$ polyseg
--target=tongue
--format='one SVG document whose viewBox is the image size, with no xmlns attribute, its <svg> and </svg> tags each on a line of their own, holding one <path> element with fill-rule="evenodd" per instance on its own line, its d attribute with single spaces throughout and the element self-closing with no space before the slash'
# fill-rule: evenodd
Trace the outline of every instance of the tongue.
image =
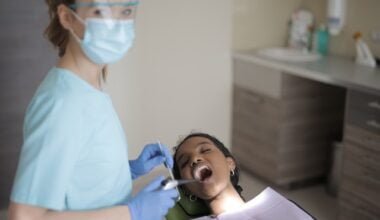
<svg viewBox="0 0 380 220">
<path fill-rule="evenodd" d="M 200 175 L 200 180 L 203 181 L 209 177 L 210 177 L 212 173 L 211 170 L 206 169 L 202 169 L 204 170 L 201 170 Z"/>
</svg>

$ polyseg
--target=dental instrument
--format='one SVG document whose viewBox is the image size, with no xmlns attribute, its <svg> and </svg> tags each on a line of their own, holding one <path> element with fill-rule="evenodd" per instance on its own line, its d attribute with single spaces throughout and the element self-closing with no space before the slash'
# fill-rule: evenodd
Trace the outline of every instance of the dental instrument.
<svg viewBox="0 0 380 220">
<path fill-rule="evenodd" d="M 169 182 L 170 180 L 171 178 L 171 181 L 175 181 L 175 178 L 172 170 L 169 166 L 166 160 L 165 159 L 164 164 L 165 166 L 168 170 L 170 177 Z M 164 186 L 162 189 L 166 190 L 176 188 L 176 189 L 178 193 L 177 203 L 180 199 L 181 199 L 179 190 L 177 186 L 179 185 L 172 187 L 168 188 L 164 188 L 166 187 Z M 161 151 L 161 154 L 164 155 L 163 148 L 160 141 L 158 139 L 157 142 Z M 165 185 L 165 179 L 163 182 L 164 184 Z"/>
<path fill-rule="evenodd" d="M 161 183 L 162 187 L 161 189 L 164 190 L 169 190 L 177 187 L 181 185 L 188 184 L 192 183 L 199 182 L 198 180 L 194 179 L 184 179 L 176 180 L 172 180 L 169 178 L 168 178 Z"/>
<path fill-rule="evenodd" d="M 172 180 L 175 180 L 174 173 L 173 175 L 172 168 L 171 170 L 167 162 L 168 161 L 164 161 L 164 164 L 165 166 L 168 170 L 170 176 Z M 157 142 L 161 151 L 161 154 L 164 155 L 163 149 L 161 144 L 159 140 L 157 140 Z"/>
</svg>

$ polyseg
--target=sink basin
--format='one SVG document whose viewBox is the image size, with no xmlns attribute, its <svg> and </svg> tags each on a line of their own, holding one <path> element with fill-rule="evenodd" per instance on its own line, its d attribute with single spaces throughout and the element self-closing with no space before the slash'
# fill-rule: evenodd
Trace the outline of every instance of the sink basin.
<svg viewBox="0 0 380 220">
<path fill-rule="evenodd" d="M 278 47 L 276 48 L 268 48 L 260 50 L 257 52 L 261 55 L 270 58 L 283 61 L 298 62 L 308 62 L 315 61 L 321 58 L 322 57 L 318 54 L 291 48 Z"/>
</svg>

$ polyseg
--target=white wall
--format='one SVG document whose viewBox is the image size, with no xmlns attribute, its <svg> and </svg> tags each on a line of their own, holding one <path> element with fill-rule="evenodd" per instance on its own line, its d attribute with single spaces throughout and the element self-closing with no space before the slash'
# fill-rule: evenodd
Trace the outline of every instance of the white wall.
<svg viewBox="0 0 380 220">
<path fill-rule="evenodd" d="M 230 144 L 232 79 L 231 66 L 231 0 L 142 0 L 139 8 L 137 20 L 137 38 L 135 46 L 123 61 L 110 67 L 107 89 L 111 95 L 126 132 L 130 149 L 130 157 L 137 156 L 144 144 L 159 139 L 164 143 L 171 146 L 176 143 L 180 135 L 185 135 L 194 129 L 214 134 L 228 145 Z"/>
<path fill-rule="evenodd" d="M 327 4 L 327 0 L 234 0 L 233 9 L 233 49 L 238 50 L 256 49 L 265 47 L 282 46 L 286 45 L 288 34 L 288 24 L 292 12 L 300 7 L 304 7 L 312 11 L 316 18 L 316 25 L 326 22 Z M 358 31 L 362 32 L 364 39 L 372 51 L 374 55 L 380 56 L 380 44 L 371 41 L 370 37 L 373 30 L 380 30 L 380 0 L 347 0 L 347 11 L 346 24 L 341 33 L 337 36 L 331 36 L 330 41 L 330 53 L 353 58 L 356 53 L 355 44 L 352 35 Z"/>
<path fill-rule="evenodd" d="M 326 0 L 234 0 L 233 9 L 233 48 L 236 50 L 243 50 L 277 46 L 283 46 L 287 45 L 289 27 L 288 27 L 291 15 L 294 11 L 301 7 L 311 10 L 318 22 L 323 21 L 326 16 Z"/>
</svg>

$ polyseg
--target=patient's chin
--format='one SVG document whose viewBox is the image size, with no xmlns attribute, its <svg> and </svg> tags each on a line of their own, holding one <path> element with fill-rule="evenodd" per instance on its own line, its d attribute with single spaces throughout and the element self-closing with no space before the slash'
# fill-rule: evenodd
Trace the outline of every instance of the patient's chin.
<svg viewBox="0 0 380 220">
<path fill-rule="evenodd" d="M 193 191 L 193 194 L 198 197 L 204 200 L 210 200 L 214 198 L 221 193 L 221 192 L 223 188 L 220 184 L 216 184 L 216 183 L 210 180 L 206 182 L 202 182 L 200 185 L 200 189 L 199 187 L 198 189 Z"/>
<path fill-rule="evenodd" d="M 200 193 L 199 195 L 195 195 L 198 197 L 202 199 L 203 200 L 208 201 L 212 200 L 220 194 L 221 193 L 215 190 L 211 190 L 209 191 Z"/>
</svg>

